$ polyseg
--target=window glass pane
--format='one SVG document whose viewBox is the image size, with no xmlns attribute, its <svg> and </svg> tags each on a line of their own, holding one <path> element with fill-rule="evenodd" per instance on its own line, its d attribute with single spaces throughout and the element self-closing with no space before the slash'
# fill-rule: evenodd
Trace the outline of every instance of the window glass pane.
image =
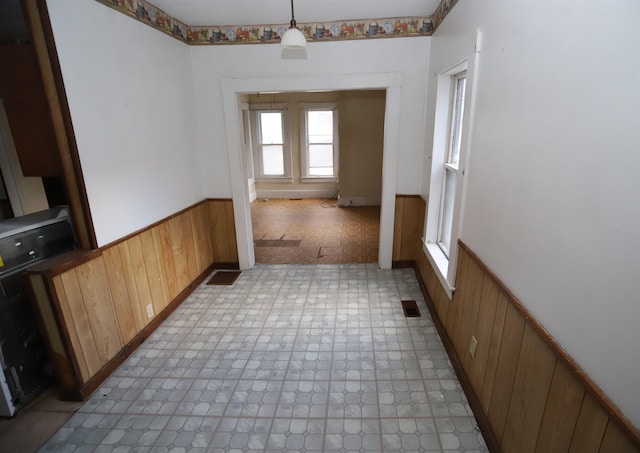
<svg viewBox="0 0 640 453">
<path fill-rule="evenodd" d="M 283 144 L 282 112 L 260 112 L 260 120 L 261 144 Z"/>
<path fill-rule="evenodd" d="M 455 79 L 455 86 L 451 128 L 450 148 L 449 163 L 458 163 L 460 151 L 462 126 L 464 111 L 464 102 L 466 82 L 466 76 L 462 76 Z"/>
<path fill-rule="evenodd" d="M 310 167 L 333 167 L 333 145 L 309 145 L 309 163 Z"/>
<path fill-rule="evenodd" d="M 333 167 L 314 167 L 309 169 L 309 176 L 327 176 L 329 177 L 334 176 L 333 169 Z"/>
<path fill-rule="evenodd" d="M 333 111 L 329 110 L 330 111 L 308 111 L 307 121 L 308 121 L 307 127 L 308 139 L 309 143 L 333 143 Z"/>
<path fill-rule="evenodd" d="M 309 145 L 309 176 L 333 176 L 333 145 Z"/>
<path fill-rule="evenodd" d="M 262 145 L 263 174 L 266 176 L 284 176 L 284 160 L 283 145 Z"/>
<path fill-rule="evenodd" d="M 457 174 L 453 171 L 446 168 L 444 176 L 444 183 L 442 199 L 441 213 L 438 240 L 440 247 L 448 257 L 451 244 L 451 239 L 454 201 L 455 197 L 456 180 Z"/>
</svg>

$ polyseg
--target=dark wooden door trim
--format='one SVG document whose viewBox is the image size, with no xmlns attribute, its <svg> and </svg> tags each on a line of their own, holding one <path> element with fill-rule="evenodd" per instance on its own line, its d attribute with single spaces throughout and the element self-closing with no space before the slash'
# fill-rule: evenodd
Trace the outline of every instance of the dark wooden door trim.
<svg viewBox="0 0 640 453">
<path fill-rule="evenodd" d="M 73 128 L 50 22 L 45 0 L 21 0 L 26 21 L 30 29 L 31 35 L 35 49 L 53 124 L 54 132 L 61 161 L 63 178 L 73 222 L 79 246 L 83 249 L 93 249 L 98 247 L 91 215 Z"/>
</svg>

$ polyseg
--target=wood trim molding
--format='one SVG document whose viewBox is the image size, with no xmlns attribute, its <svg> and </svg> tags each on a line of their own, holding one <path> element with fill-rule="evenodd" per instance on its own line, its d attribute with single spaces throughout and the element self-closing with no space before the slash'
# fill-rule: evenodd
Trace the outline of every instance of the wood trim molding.
<svg viewBox="0 0 640 453">
<path fill-rule="evenodd" d="M 615 420 L 622 430 L 626 433 L 636 446 L 640 449 L 640 431 L 633 426 L 633 425 L 599 387 L 587 374 L 566 352 L 536 319 L 531 314 L 522 303 L 512 292 L 480 258 L 477 254 L 470 249 L 469 246 L 459 239 L 458 242 L 460 246 L 476 263 L 482 270 L 500 289 L 507 297 L 509 301 L 531 326 L 536 332 L 554 352 L 559 360 L 563 362 L 575 377 L 580 381 L 595 400 L 599 402 L 611 419 Z M 418 279 L 422 282 L 421 278 Z"/>
<path fill-rule="evenodd" d="M 65 188 L 67 193 L 71 214 L 80 247 L 84 249 L 93 249 L 97 247 L 97 243 L 89 206 L 70 114 L 58 59 L 54 40 L 45 0 L 22 0 L 22 5 L 26 20 L 30 28 L 50 112 L 62 169 Z"/>
<path fill-rule="evenodd" d="M 27 269 L 26 274 L 41 274 L 50 277 L 63 273 L 86 262 L 96 258 L 102 254 L 102 250 L 98 249 L 89 251 L 89 250 L 76 249 L 65 253 L 60 254 L 50 258 L 43 260 Z"/>
<path fill-rule="evenodd" d="M 210 202 L 231 202 L 231 199 L 215 198 L 207 198 L 162 219 L 148 226 L 94 250 L 75 250 L 44 260 L 33 266 L 29 269 L 28 273 L 37 273 L 44 274 L 50 277 L 60 274 L 83 263 L 98 257 L 105 250 L 115 246 L 173 219 L 203 204 Z M 239 269 L 239 262 L 216 262 L 214 265 L 216 269 Z"/>
<path fill-rule="evenodd" d="M 170 215 L 151 224 L 145 227 L 135 231 L 127 235 L 100 247 L 103 250 L 108 248 L 113 247 L 145 232 L 151 230 L 156 227 L 175 218 L 180 216 L 189 211 L 209 201 L 209 199 L 205 199 L 196 203 Z M 223 201 L 231 201 L 230 199 L 226 199 Z"/>
</svg>

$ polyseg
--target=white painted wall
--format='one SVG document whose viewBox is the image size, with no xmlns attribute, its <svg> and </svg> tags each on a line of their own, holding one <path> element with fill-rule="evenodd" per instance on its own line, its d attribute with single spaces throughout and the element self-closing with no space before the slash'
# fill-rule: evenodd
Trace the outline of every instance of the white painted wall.
<svg viewBox="0 0 640 453">
<path fill-rule="evenodd" d="M 149 225 L 205 198 L 201 160 L 196 140 L 197 122 L 188 46 L 105 6 L 93 1 L 48 0 L 48 6 L 70 109 L 90 206 L 99 245 L 103 245 Z"/>
<path fill-rule="evenodd" d="M 397 187 L 398 193 L 416 193 L 420 190 L 421 170 L 424 151 L 424 106 L 426 85 L 425 76 L 429 52 L 429 37 L 416 37 L 410 38 L 355 41 L 328 43 L 309 43 L 306 60 L 289 60 L 281 58 L 281 48 L 277 45 L 209 46 L 191 47 L 198 117 L 200 122 L 199 143 L 206 160 L 207 176 L 207 195 L 214 197 L 231 197 L 231 185 L 230 181 L 220 83 L 221 79 L 264 78 L 327 76 L 327 89 L 332 89 L 330 78 L 347 74 L 351 76 L 361 73 L 400 73 L 402 77 L 402 98 Z"/>
<path fill-rule="evenodd" d="M 209 196 L 229 196 L 233 198 L 240 267 L 244 269 L 252 267 L 254 260 L 247 188 L 242 182 L 246 180 L 241 159 L 239 138 L 242 121 L 239 112 L 238 94 L 256 91 L 292 91 L 374 89 L 387 87 L 383 183 L 381 211 L 379 265 L 384 269 L 391 266 L 395 196 L 396 192 L 415 193 L 420 189 L 421 164 L 424 153 L 424 104 L 426 87 L 424 77 L 429 49 L 429 37 L 399 39 L 355 41 L 335 43 L 310 43 L 306 59 L 281 59 L 281 48 L 276 45 L 260 45 L 204 47 L 192 47 L 194 83 L 198 104 L 198 116 L 200 123 L 200 145 L 205 156 Z"/>
<path fill-rule="evenodd" d="M 477 98 L 461 237 L 504 282 L 562 346 L 638 428 L 640 424 L 640 240 L 640 93 L 636 83 L 640 80 L 640 3 L 631 0 L 616 2 L 501 2 L 489 1 L 459 2 L 432 39 L 430 78 L 472 53 L 476 28 L 483 33 L 476 92 Z M 430 88 L 428 124 L 433 124 L 434 90 Z M 428 182 L 427 162 L 423 179 Z M 432 143 L 430 130 L 426 142 Z"/>
</svg>

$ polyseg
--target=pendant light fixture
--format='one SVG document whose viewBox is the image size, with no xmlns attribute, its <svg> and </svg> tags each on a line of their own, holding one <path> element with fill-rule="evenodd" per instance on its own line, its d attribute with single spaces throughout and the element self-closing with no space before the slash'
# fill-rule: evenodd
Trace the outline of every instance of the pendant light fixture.
<svg viewBox="0 0 640 453">
<path fill-rule="evenodd" d="M 305 49 L 307 45 L 306 36 L 297 28 L 296 23 L 294 16 L 294 7 L 293 0 L 291 0 L 291 17 L 290 26 L 281 39 L 281 47 L 284 49 L 290 49 L 294 50 L 301 49 Z"/>
</svg>

